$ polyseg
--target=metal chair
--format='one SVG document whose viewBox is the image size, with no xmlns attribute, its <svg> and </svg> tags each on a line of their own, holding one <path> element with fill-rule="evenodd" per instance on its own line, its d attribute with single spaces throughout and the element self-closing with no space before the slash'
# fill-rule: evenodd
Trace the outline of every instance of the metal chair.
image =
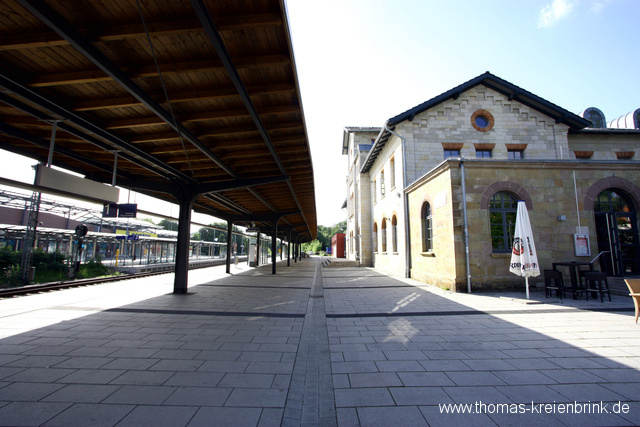
<svg viewBox="0 0 640 427">
<path fill-rule="evenodd" d="M 638 323 L 638 319 L 640 314 L 640 279 L 625 279 L 625 282 L 629 288 L 630 294 L 629 294 L 632 298 L 634 303 L 635 309 L 635 322 Z"/>
<path fill-rule="evenodd" d="M 562 274 L 559 270 L 544 270 L 545 294 L 546 297 L 552 296 L 552 291 L 555 290 L 557 295 L 562 299 L 566 291 L 564 285 Z"/>
<path fill-rule="evenodd" d="M 600 295 L 601 302 L 604 302 L 603 297 L 604 293 L 608 293 L 609 301 L 611 301 L 611 298 L 606 273 L 600 272 L 588 272 L 584 274 L 586 285 L 585 293 L 587 301 L 589 298 L 589 293 L 599 293 Z"/>
<path fill-rule="evenodd" d="M 578 285 L 579 288 L 584 288 L 586 287 L 584 281 L 584 275 L 589 272 L 598 271 L 594 269 L 594 264 L 596 260 L 606 253 L 610 253 L 610 251 L 601 251 L 596 257 L 592 259 L 587 267 L 589 268 L 587 269 L 583 269 L 579 266 L 577 269 L 577 273 Z"/>
</svg>

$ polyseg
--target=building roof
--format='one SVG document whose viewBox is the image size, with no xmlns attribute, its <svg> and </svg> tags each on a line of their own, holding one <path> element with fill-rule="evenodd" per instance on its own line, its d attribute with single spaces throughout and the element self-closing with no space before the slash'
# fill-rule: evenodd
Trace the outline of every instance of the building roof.
<svg viewBox="0 0 640 427">
<path fill-rule="evenodd" d="M 242 225 L 254 222 L 265 229 L 279 219 L 280 228 L 293 228 L 303 241 L 315 238 L 317 230 L 313 169 L 284 0 L 226 0 L 180 1 L 92 0 L 70 3 L 64 0 L 9 0 L 0 2 L 0 138 L 2 148 L 46 163 L 53 124 L 57 123 L 53 164 L 110 185 L 117 152 L 117 185 L 177 204 L 184 193 L 197 194 L 193 210 Z"/>
<path fill-rule="evenodd" d="M 380 127 L 356 127 L 348 126 L 344 128 L 343 135 L 343 143 L 342 154 L 345 155 L 348 153 L 349 134 L 353 132 L 366 132 L 379 133 L 381 129 Z"/>
<path fill-rule="evenodd" d="M 640 129 L 640 109 L 635 110 L 615 119 L 610 121 L 607 125 L 609 128 L 628 129 Z"/>
<path fill-rule="evenodd" d="M 363 165 L 361 171 L 366 172 L 370 169 L 380 152 L 384 147 L 391 134 L 388 129 L 393 130 L 396 125 L 407 120 L 412 121 L 415 116 L 450 99 L 457 99 L 462 93 L 479 85 L 483 85 L 506 96 L 511 100 L 515 100 L 552 118 L 558 123 L 562 123 L 568 126 L 570 130 L 578 131 L 589 126 L 591 122 L 509 82 L 494 75 L 487 71 L 487 72 L 476 77 L 450 90 L 387 120 L 374 145 Z"/>
</svg>

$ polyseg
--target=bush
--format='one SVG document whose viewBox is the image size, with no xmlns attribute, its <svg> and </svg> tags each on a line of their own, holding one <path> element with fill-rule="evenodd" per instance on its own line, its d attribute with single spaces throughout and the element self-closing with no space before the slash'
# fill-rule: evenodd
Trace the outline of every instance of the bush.
<svg viewBox="0 0 640 427">
<path fill-rule="evenodd" d="M 21 271 L 19 266 L 13 264 L 13 266 L 2 269 L 2 274 L 0 280 L 0 287 L 11 287 L 20 286 L 22 283 L 22 276 Z"/>
<path fill-rule="evenodd" d="M 60 252 L 47 253 L 40 249 L 35 249 L 33 253 L 32 263 L 32 267 L 35 267 L 35 276 L 32 282 L 39 283 L 54 282 L 67 280 L 68 256 Z M 22 285 L 22 280 L 21 261 L 22 253 L 14 251 L 11 247 L 1 247 L 0 252 L 0 286 L 18 286 Z M 76 275 L 77 278 L 87 278 L 105 276 L 114 274 L 110 268 L 102 264 L 99 257 L 80 266 L 80 270 Z"/>
<path fill-rule="evenodd" d="M 98 260 L 91 260 L 85 264 L 81 265 L 76 277 L 80 279 L 112 275 L 113 273 L 112 269 L 104 265 Z"/>
<path fill-rule="evenodd" d="M 58 252 L 49 253 L 37 248 L 33 253 L 32 267 L 36 267 L 34 282 L 40 282 L 38 283 L 66 280 L 66 267 L 67 256 L 64 253 Z"/>
<path fill-rule="evenodd" d="M 3 246 L 0 250 L 0 269 L 4 271 L 6 269 L 10 268 L 14 266 L 19 266 L 21 260 L 20 257 L 21 256 L 19 252 L 14 251 L 11 247 L 7 246 Z"/>
<path fill-rule="evenodd" d="M 22 277 L 20 269 L 21 253 L 14 251 L 11 247 L 5 246 L 0 249 L 0 286 L 19 286 L 22 281 Z"/>
</svg>

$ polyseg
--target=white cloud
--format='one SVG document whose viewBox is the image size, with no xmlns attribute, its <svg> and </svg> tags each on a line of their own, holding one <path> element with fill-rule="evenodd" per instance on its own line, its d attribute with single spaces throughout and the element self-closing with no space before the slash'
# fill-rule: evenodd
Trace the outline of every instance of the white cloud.
<svg viewBox="0 0 640 427">
<path fill-rule="evenodd" d="M 549 28 L 568 16 L 571 12 L 575 4 L 567 0 L 553 0 L 551 4 L 548 4 L 542 8 L 539 15 L 538 28 Z"/>
<path fill-rule="evenodd" d="M 595 13 L 599 13 L 609 4 L 614 0 L 594 0 L 590 8 L 590 12 Z"/>
</svg>

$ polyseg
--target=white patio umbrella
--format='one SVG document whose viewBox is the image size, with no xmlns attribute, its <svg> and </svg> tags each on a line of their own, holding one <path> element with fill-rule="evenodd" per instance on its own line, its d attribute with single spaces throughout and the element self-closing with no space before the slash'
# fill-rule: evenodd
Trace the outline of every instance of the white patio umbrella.
<svg viewBox="0 0 640 427">
<path fill-rule="evenodd" d="M 529 285 L 528 278 L 539 276 L 540 272 L 534 240 L 530 222 L 525 202 L 520 199 L 517 206 L 517 212 L 514 236 L 510 267 L 510 272 L 525 277 L 526 287 L 526 298 L 529 299 Z"/>
</svg>

